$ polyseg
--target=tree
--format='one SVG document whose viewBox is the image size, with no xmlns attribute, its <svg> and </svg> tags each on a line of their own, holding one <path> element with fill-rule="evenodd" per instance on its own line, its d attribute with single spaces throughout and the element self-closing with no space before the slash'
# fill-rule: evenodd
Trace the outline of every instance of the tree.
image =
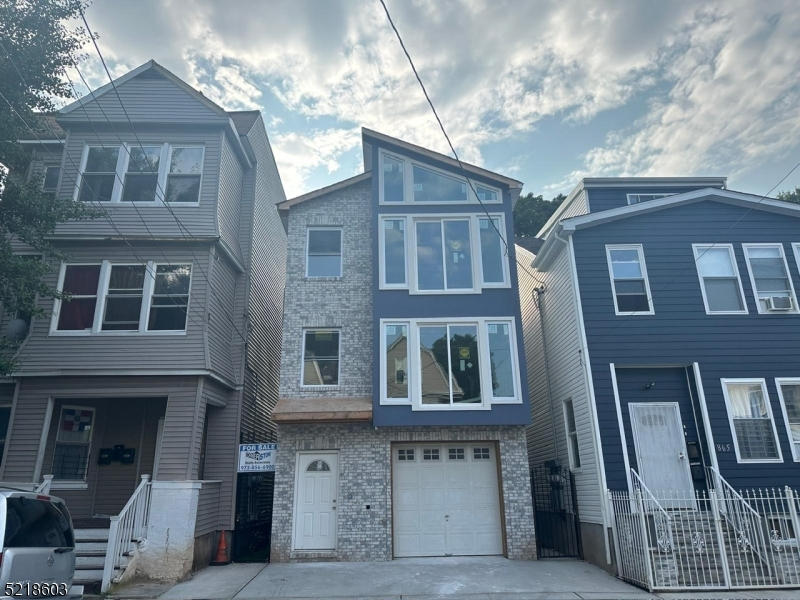
<svg viewBox="0 0 800 600">
<path fill-rule="evenodd" d="M 539 230 L 543 227 L 546 222 L 566 198 L 562 193 L 551 200 L 545 200 L 542 195 L 534 196 L 531 192 L 526 195 L 520 197 L 515 206 L 513 213 L 514 228 L 515 236 L 520 237 L 535 237 Z"/>
<path fill-rule="evenodd" d="M 30 126 L 40 136 L 54 137 L 44 125 L 43 114 L 56 110 L 55 100 L 73 98 L 74 94 L 62 77 L 65 68 L 85 58 L 79 52 L 89 38 L 84 29 L 69 29 L 64 23 L 79 16 L 85 5 L 79 0 L 0 0 L 0 141 L 0 303 L 5 314 L 15 318 L 19 316 L 45 316 L 45 312 L 37 306 L 37 298 L 61 297 L 58 291 L 45 283 L 42 278 L 52 271 L 56 262 L 65 256 L 47 240 L 58 224 L 71 220 L 98 217 L 97 211 L 69 198 L 58 198 L 43 194 L 40 177 L 26 182 L 24 177 L 31 157 L 18 139 L 31 136 Z M 0 334 L 0 377 L 15 369 L 14 354 L 21 340 L 10 339 L 4 330 Z M 24 243 L 42 259 L 37 261 L 14 252 L 15 241 Z"/>
<path fill-rule="evenodd" d="M 777 198 L 780 200 L 793 203 L 800 204 L 800 187 L 796 187 L 793 191 L 789 190 L 777 193 Z"/>
</svg>

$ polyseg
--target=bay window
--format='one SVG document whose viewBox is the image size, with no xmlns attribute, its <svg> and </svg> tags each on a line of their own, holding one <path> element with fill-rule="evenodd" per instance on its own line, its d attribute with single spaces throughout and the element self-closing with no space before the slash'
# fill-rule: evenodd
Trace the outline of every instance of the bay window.
<svg viewBox="0 0 800 600">
<path fill-rule="evenodd" d="M 381 403 L 386 404 L 410 404 L 413 410 L 488 409 L 492 404 L 521 402 L 517 356 L 513 319 L 477 319 L 395 321 L 386 320 L 381 323 Z"/>
<path fill-rule="evenodd" d="M 204 154 L 204 146 L 173 145 L 168 143 L 150 144 L 127 143 L 122 145 L 86 146 L 82 158 L 79 178 L 74 198 L 89 202 L 118 202 L 147 204 L 160 203 L 190 204 L 199 202 Z"/>
<path fill-rule="evenodd" d="M 184 333 L 187 326 L 191 277 L 191 264 L 161 264 L 154 262 L 143 264 L 122 264 L 103 261 L 97 264 L 63 264 L 59 276 L 58 288 L 66 297 L 55 301 L 51 324 L 51 335 L 129 334 L 152 332 L 165 333 Z"/>
<path fill-rule="evenodd" d="M 500 216 L 457 215 L 448 216 L 386 216 L 381 218 L 380 230 L 380 289 L 408 289 L 412 294 L 450 293 L 480 293 L 482 288 L 509 287 L 509 266 L 500 232 L 504 231 L 504 218 Z"/>
</svg>

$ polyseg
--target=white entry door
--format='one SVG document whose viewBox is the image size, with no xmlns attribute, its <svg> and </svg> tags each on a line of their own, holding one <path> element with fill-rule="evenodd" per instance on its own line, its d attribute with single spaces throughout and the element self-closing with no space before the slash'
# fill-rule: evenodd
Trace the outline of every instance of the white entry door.
<svg viewBox="0 0 800 600">
<path fill-rule="evenodd" d="M 298 453 L 298 469 L 295 496 L 294 527 L 294 549 L 321 550 L 331 550 L 336 548 L 336 500 L 338 484 L 338 453 Z"/>
<path fill-rule="evenodd" d="M 665 508 L 686 508 L 694 506 L 694 490 L 678 403 L 629 403 L 629 408 L 638 468 L 638 472 L 645 484 Z M 663 503 L 661 499 L 672 499 Z"/>
<path fill-rule="evenodd" d="M 476 444 L 455 443 L 444 445 L 425 444 L 412 446 L 400 445 L 393 447 L 393 532 L 395 557 L 467 555 L 497 555 L 503 553 L 503 546 L 495 445 L 490 443 Z"/>
</svg>

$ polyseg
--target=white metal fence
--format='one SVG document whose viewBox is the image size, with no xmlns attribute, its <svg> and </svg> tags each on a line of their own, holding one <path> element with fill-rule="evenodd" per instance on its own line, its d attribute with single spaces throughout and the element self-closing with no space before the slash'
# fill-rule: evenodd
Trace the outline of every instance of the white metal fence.
<svg viewBox="0 0 800 600">
<path fill-rule="evenodd" d="M 783 588 L 800 587 L 800 548 L 798 544 L 800 501 L 797 492 L 789 488 L 736 491 L 712 468 L 708 475 L 709 491 L 652 493 L 632 469 L 632 491 L 608 491 L 608 497 L 614 520 L 613 529 L 619 577 L 649 590 L 703 590 L 749 588 Z"/>
</svg>

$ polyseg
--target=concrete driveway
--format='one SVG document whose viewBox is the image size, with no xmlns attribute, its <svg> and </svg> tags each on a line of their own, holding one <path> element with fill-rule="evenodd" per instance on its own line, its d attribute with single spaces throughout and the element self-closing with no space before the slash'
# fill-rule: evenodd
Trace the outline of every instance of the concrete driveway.
<svg viewBox="0 0 800 600">
<path fill-rule="evenodd" d="M 265 600 L 269 599 L 326 600 L 349 598 L 367 600 L 571 600 L 635 600 L 653 598 L 759 599 L 798 598 L 797 590 L 736 591 L 674 593 L 653 595 L 623 582 L 592 565 L 576 560 L 511 561 L 500 557 L 454 557 L 448 558 L 403 559 L 388 562 L 352 563 L 234 564 L 221 567 L 210 567 L 198 572 L 189 580 L 173 586 L 152 582 L 129 585 L 110 594 L 112 598 L 128 600 Z"/>
</svg>

